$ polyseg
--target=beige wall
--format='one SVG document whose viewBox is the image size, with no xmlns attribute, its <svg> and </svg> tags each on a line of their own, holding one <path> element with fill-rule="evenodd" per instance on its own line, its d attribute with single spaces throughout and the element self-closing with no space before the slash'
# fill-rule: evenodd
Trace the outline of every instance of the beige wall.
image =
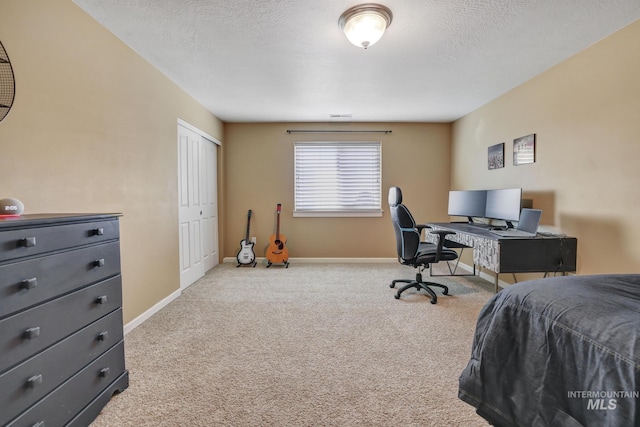
<svg viewBox="0 0 640 427">
<path fill-rule="evenodd" d="M 121 228 L 125 322 L 130 321 L 179 288 L 177 218 L 177 118 L 181 118 L 224 142 L 219 151 L 220 244 L 222 257 L 234 257 L 245 230 L 247 209 L 255 211 L 252 232 L 258 239 L 257 252 L 260 257 L 274 229 L 275 203 L 283 203 L 282 232 L 288 236 L 291 257 L 396 257 L 385 195 L 391 185 L 401 186 L 407 203 L 418 220 L 446 220 L 447 189 L 521 187 L 545 212 L 543 221 L 579 238 L 579 273 L 637 272 L 640 258 L 640 235 L 638 182 L 640 85 L 636 76 L 640 74 L 640 22 L 632 25 L 451 125 L 392 123 L 362 124 L 224 124 L 68 0 L 2 0 L 0 7 L 0 39 L 7 50 L 16 74 L 16 98 L 13 109 L 0 125 L 0 197 L 16 197 L 25 202 L 27 213 L 60 212 L 122 212 Z M 293 143 L 297 140 L 380 140 L 383 144 L 383 218 L 293 218 Z M 538 135 L 538 159 L 536 164 L 486 171 L 486 147 L 505 141 L 509 160 L 512 139 L 530 133 Z M 287 129 L 392 129 L 392 134 L 286 134 Z"/>
<path fill-rule="evenodd" d="M 640 20 L 632 24 L 454 123 L 452 142 L 452 189 L 523 187 L 525 195 L 534 199 L 534 207 L 544 209 L 542 222 L 578 238 L 578 269 L 580 274 L 610 273 L 637 273 L 640 269 L 640 138 Z M 537 160 L 533 165 L 512 166 L 512 139 L 532 133 L 537 135 Z M 487 147 L 505 141 L 505 168 L 487 171 Z"/>
<path fill-rule="evenodd" d="M 239 248 L 239 242 L 245 235 L 247 210 L 253 210 L 251 233 L 258 238 L 256 249 L 257 256 L 263 256 L 271 235 L 275 232 L 275 211 L 277 203 L 282 203 L 281 232 L 287 236 L 289 253 L 291 258 L 322 257 L 370 258 L 385 257 L 396 258 L 395 241 L 387 204 L 387 195 L 389 186 L 399 186 L 403 189 L 404 200 L 418 221 L 445 220 L 450 171 L 450 124 L 364 123 L 360 124 L 278 123 L 274 124 L 226 124 L 224 141 L 226 177 L 224 206 L 226 214 L 224 256 L 234 258 Z M 365 140 L 382 142 L 382 160 L 383 216 L 374 218 L 310 218 L 292 217 L 294 198 L 293 149 L 295 141 L 316 141 L 320 140 Z M 377 133 L 287 133 L 287 129 L 336 130 L 392 130 L 391 134 Z"/>
<path fill-rule="evenodd" d="M 121 212 L 121 241 L 125 323 L 130 321 L 179 288 L 179 269 L 177 223 L 177 119 L 181 118 L 221 140 L 223 124 L 69 0 L 1 0 L 0 5 L 0 39 L 8 53 L 16 78 L 16 98 L 12 110 L 0 124 L 0 197 L 16 197 L 25 203 L 27 213 L 66 212 Z"/>
</svg>

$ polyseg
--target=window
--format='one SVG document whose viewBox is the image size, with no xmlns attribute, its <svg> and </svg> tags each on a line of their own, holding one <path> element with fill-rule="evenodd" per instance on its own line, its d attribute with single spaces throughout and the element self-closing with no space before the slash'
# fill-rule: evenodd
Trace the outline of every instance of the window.
<svg viewBox="0 0 640 427">
<path fill-rule="evenodd" d="M 295 146 L 295 205 L 294 216 L 381 216 L 381 142 L 297 142 Z"/>
</svg>

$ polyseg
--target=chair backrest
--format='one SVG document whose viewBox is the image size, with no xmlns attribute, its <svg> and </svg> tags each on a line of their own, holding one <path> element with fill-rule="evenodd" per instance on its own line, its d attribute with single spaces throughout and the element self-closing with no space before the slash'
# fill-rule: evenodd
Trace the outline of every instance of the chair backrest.
<svg viewBox="0 0 640 427">
<path fill-rule="evenodd" d="M 400 187 L 391 187 L 389 191 L 388 200 L 391 216 L 396 238 L 397 250 L 398 257 L 402 260 L 410 260 L 415 258 L 417 253 L 420 241 L 420 234 L 417 229 L 415 221 L 407 207 L 402 204 L 402 193 Z"/>
</svg>

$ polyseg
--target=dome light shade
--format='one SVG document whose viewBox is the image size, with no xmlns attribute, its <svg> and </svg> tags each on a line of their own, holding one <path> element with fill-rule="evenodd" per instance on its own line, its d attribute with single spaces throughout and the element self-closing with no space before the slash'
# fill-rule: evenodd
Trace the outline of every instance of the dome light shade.
<svg viewBox="0 0 640 427">
<path fill-rule="evenodd" d="M 339 26 L 346 36 L 349 41 L 356 46 L 365 48 L 366 49 L 379 41 L 387 27 L 391 24 L 392 18 L 392 13 L 386 6 L 369 3 L 355 6 L 345 11 L 339 18 Z"/>
</svg>

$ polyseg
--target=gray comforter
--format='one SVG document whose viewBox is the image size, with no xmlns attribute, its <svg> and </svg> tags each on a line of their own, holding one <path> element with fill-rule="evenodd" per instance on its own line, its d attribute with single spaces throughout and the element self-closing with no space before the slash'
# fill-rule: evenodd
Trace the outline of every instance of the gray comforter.
<svg viewBox="0 0 640 427">
<path fill-rule="evenodd" d="M 477 324 L 471 358 L 459 379 L 459 398 L 477 408 L 477 413 L 496 426 L 640 426 L 640 275 L 594 275 L 559 277 L 523 282 L 509 287 L 494 296 L 481 311 Z"/>
</svg>

